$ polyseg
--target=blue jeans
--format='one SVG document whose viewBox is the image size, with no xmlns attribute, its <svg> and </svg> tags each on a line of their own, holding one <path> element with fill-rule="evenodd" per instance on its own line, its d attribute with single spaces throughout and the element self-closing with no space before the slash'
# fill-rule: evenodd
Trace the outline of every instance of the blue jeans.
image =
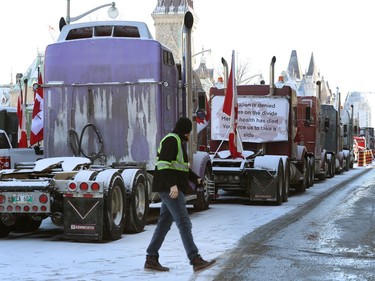
<svg viewBox="0 0 375 281">
<path fill-rule="evenodd" d="M 147 249 L 147 254 L 151 256 L 159 256 L 159 251 L 166 236 L 171 227 L 174 220 L 178 228 L 188 258 L 191 262 L 198 254 L 198 249 L 194 242 L 192 234 L 192 225 L 186 206 L 185 196 L 181 191 L 176 199 L 171 199 L 168 192 L 159 192 L 160 197 L 162 201 L 158 222 L 152 238 L 150 243 Z"/>
</svg>

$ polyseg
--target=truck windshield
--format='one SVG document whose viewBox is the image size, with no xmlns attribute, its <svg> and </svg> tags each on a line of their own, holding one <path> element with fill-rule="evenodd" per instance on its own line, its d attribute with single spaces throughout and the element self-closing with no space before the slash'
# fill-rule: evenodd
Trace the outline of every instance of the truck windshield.
<svg viewBox="0 0 375 281">
<path fill-rule="evenodd" d="M 0 149 L 6 148 L 10 148 L 10 146 L 9 142 L 4 134 L 0 134 Z"/>
</svg>

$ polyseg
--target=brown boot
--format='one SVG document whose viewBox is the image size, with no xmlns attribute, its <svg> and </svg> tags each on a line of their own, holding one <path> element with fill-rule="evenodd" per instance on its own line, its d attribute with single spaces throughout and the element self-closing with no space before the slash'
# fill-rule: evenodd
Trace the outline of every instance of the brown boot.
<svg viewBox="0 0 375 281">
<path fill-rule="evenodd" d="M 168 267 L 164 267 L 160 264 L 158 260 L 158 256 L 151 256 L 147 255 L 146 257 L 146 261 L 144 267 L 144 269 L 159 271 L 165 272 L 170 270 L 169 269 Z"/>
<path fill-rule="evenodd" d="M 193 267 L 194 272 L 197 272 L 206 269 L 210 268 L 216 261 L 216 260 L 207 261 L 203 260 L 201 256 L 199 255 L 193 259 L 190 263 Z"/>
</svg>

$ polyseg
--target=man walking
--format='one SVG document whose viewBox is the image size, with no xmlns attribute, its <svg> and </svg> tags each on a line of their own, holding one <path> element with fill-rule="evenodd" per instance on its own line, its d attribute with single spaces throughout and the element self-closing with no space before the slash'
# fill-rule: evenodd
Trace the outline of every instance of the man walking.
<svg viewBox="0 0 375 281">
<path fill-rule="evenodd" d="M 150 243 L 147 249 L 147 254 L 144 268 L 148 270 L 165 271 L 169 271 L 169 268 L 162 266 L 159 262 L 159 250 L 174 220 L 180 234 L 186 253 L 195 272 L 206 269 L 214 264 L 216 260 L 206 261 L 200 256 L 197 246 L 195 245 L 192 233 L 192 224 L 186 206 L 185 194 L 189 187 L 189 181 L 199 185 L 203 184 L 203 180 L 190 169 L 188 165 L 189 160 L 184 144 L 189 141 L 192 124 L 191 120 L 182 116 L 178 120 L 173 131 L 165 136 L 161 141 L 158 150 L 158 157 L 156 165 L 152 188 L 153 192 L 158 192 L 162 202 L 158 222 L 154 233 Z"/>
</svg>

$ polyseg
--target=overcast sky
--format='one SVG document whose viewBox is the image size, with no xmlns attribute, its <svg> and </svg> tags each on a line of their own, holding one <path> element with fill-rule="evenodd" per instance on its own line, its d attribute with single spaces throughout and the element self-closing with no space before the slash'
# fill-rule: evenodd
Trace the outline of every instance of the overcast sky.
<svg viewBox="0 0 375 281">
<path fill-rule="evenodd" d="M 318 0 L 314 1 L 285 0 L 281 1 L 272 0 L 262 1 L 234 0 L 228 1 L 206 0 L 194 0 L 194 6 L 198 18 L 196 19 L 195 52 L 199 52 L 202 48 L 211 49 L 211 53 L 205 53 L 209 67 L 219 69 L 221 56 L 229 62 L 232 50 L 236 51 L 241 62 L 249 62 L 251 74 L 262 73 L 268 84 L 269 76 L 269 67 L 272 56 L 276 56 L 276 75 L 287 68 L 291 52 L 296 49 L 302 70 L 307 70 L 312 52 L 318 68 L 334 92 L 338 86 L 340 92 L 345 94 L 349 91 L 373 91 L 375 56 L 374 21 L 372 0 L 359 0 L 355 2 L 347 0 L 337 1 Z M 0 58 L 0 84 L 9 83 L 11 76 L 15 77 L 16 72 L 25 72 L 36 56 L 38 50 L 43 52 L 47 44 L 53 43 L 59 34 L 58 25 L 60 17 L 66 16 L 67 0 L 13 0 L 11 1 L 1 1 L 0 18 L 1 49 Z M 118 19 L 143 21 L 147 22 L 152 33 L 155 33 L 151 14 L 158 0 L 145 0 L 139 1 L 119 0 L 115 2 L 120 12 Z M 71 0 L 71 17 L 76 16 L 108 1 L 98 0 Z M 106 12 L 107 8 L 97 11 L 79 21 L 107 20 Z"/>
</svg>

